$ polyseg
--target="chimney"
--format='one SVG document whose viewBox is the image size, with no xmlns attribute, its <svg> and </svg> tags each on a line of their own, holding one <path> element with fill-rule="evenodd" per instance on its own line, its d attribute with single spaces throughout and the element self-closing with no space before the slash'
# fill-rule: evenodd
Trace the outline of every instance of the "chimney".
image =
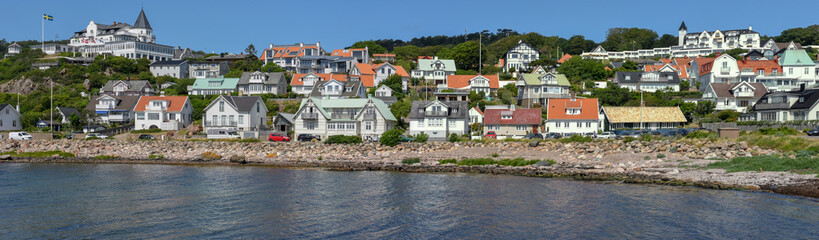
<svg viewBox="0 0 819 240">
<path fill-rule="evenodd" d="M 271 48 L 272 49 L 274 45 L 272 42 L 270 45 L 269 43 L 269 48 Z"/>
<path fill-rule="evenodd" d="M 748 30 L 752 30 L 752 26 L 749 26 Z"/>
<path fill-rule="evenodd" d="M 299 46 L 303 48 L 304 47 L 304 43 L 302 42 L 300 42 Z"/>
<path fill-rule="evenodd" d="M 515 104 L 510 104 L 509 110 L 512 111 L 516 110 L 515 109 Z"/>
<path fill-rule="evenodd" d="M 160 91 L 160 97 L 164 97 L 165 95 L 165 91 Z"/>
<path fill-rule="evenodd" d="M 805 83 L 801 83 L 800 86 L 800 92 L 804 92 L 805 88 Z"/>
</svg>

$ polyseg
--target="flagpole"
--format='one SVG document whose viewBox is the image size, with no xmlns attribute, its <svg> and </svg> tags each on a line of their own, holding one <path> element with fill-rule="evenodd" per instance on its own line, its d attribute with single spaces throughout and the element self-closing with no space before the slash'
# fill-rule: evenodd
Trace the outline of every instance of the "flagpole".
<svg viewBox="0 0 819 240">
<path fill-rule="evenodd" d="M 42 29 L 41 34 L 41 50 L 44 54 L 45 53 L 44 44 L 44 26 L 45 14 L 42 15 L 44 15 L 42 19 L 41 20 Z"/>
<path fill-rule="evenodd" d="M 50 112 L 50 122 L 51 120 L 50 124 L 49 122 L 50 130 L 52 133 L 54 129 L 53 126 L 53 109 L 54 111 L 53 102 L 53 79 L 50 79 L 51 85 L 51 96 L 50 105 L 51 103 Z"/>
</svg>

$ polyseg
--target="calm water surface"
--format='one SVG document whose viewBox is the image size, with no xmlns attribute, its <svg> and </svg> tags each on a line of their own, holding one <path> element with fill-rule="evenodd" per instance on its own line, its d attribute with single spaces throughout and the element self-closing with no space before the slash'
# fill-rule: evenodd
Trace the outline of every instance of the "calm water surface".
<svg viewBox="0 0 819 240">
<path fill-rule="evenodd" d="M 819 200 L 755 192 L 707 190 L 695 188 L 586 182 L 524 177 L 463 174 L 414 174 L 383 172 L 338 172 L 250 167 L 200 167 L 148 165 L 38 164 L 0 164 L 0 239 L 37 238 L 97 238 L 120 239 L 149 238 L 172 239 L 210 238 L 297 239 L 419 239 L 578 238 L 745 239 L 819 239 Z"/>
</svg>

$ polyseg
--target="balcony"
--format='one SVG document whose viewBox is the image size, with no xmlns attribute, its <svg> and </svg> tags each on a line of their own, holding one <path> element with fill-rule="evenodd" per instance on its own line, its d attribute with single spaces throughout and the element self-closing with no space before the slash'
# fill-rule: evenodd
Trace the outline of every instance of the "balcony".
<svg viewBox="0 0 819 240">
<path fill-rule="evenodd" d="M 448 115 L 447 111 L 426 111 L 425 114 L 425 116 L 432 117 L 444 117 Z"/>
<path fill-rule="evenodd" d="M 736 97 L 752 97 L 754 96 L 754 92 L 748 91 L 746 92 L 735 92 L 734 95 Z"/>
<path fill-rule="evenodd" d="M 760 103 L 753 106 L 757 110 L 780 109 L 783 109 L 791 107 L 789 103 Z"/>
<path fill-rule="evenodd" d="M 318 113 L 314 112 L 310 113 L 302 113 L 302 119 L 318 119 Z"/>
<path fill-rule="evenodd" d="M 365 113 L 364 115 L 364 119 L 367 120 L 372 120 L 376 119 L 376 114 L 374 113 Z"/>
<path fill-rule="evenodd" d="M 205 127 L 237 127 L 238 125 L 236 121 L 212 121 L 205 121 L 203 125 Z"/>
<path fill-rule="evenodd" d="M 724 67 L 720 68 L 720 73 L 723 74 L 729 74 L 730 72 L 730 68 L 728 67 Z"/>
</svg>

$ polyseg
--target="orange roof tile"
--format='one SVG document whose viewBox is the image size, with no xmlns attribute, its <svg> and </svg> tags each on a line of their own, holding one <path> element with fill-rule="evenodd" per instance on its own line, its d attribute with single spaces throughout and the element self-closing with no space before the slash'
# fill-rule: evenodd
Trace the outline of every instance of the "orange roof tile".
<svg viewBox="0 0 819 240">
<path fill-rule="evenodd" d="M 374 75 L 362 75 L 357 78 L 362 82 L 362 86 L 369 88 L 371 87 L 375 87 L 374 80 Z"/>
<path fill-rule="evenodd" d="M 594 98 L 580 99 L 571 99 L 567 98 L 561 99 L 553 98 L 548 100 L 548 105 L 547 120 L 556 119 L 588 120 L 599 120 L 598 110 L 599 112 L 598 103 L 598 99 Z M 576 115 L 569 115 L 565 112 L 567 108 L 580 108 L 580 114 Z"/>
<path fill-rule="evenodd" d="M 397 55 L 393 54 L 373 54 L 374 57 L 394 57 Z"/>
<path fill-rule="evenodd" d="M 659 60 L 663 63 L 671 63 L 672 61 L 672 59 L 667 59 L 663 58 Z"/>
<path fill-rule="evenodd" d="M 166 112 L 180 112 L 183 110 L 184 106 L 188 99 L 188 97 L 186 96 L 141 96 L 138 101 L 135 107 L 134 111 L 145 111 L 147 105 L 149 101 L 156 100 L 164 100 L 170 102 Z"/>
<path fill-rule="evenodd" d="M 375 75 L 375 72 L 373 71 L 374 67 L 372 65 L 364 63 L 355 63 L 355 65 L 362 75 L 366 75 L 367 74 L 371 75 Z"/>
<path fill-rule="evenodd" d="M 489 84 L 491 89 L 499 89 L 499 75 L 449 75 L 446 77 L 447 83 L 447 87 L 453 89 L 461 89 L 466 88 L 470 86 L 469 81 L 476 77 L 481 76 L 489 80 Z"/>
<path fill-rule="evenodd" d="M 751 71 L 755 73 L 759 71 L 759 70 L 763 70 L 765 74 L 771 74 L 775 68 L 779 73 L 782 73 L 782 69 L 776 60 L 737 60 L 738 67 L 741 71 L 745 69 L 751 69 Z"/>
<path fill-rule="evenodd" d="M 403 77 L 409 77 L 409 75 L 402 66 L 394 65 L 394 66 L 396 69 L 396 74 Z"/>
<path fill-rule="evenodd" d="M 691 58 L 675 58 L 674 61 L 676 64 L 677 65 L 685 65 L 686 67 L 690 67 L 690 62 L 694 60 Z"/>
<path fill-rule="evenodd" d="M 334 56 L 351 57 L 353 51 L 363 51 L 367 49 L 363 48 L 356 48 L 354 49 L 337 49 L 333 50 L 332 54 L 330 55 Z"/>
<path fill-rule="evenodd" d="M 557 63 L 561 64 L 571 58 L 572 58 L 572 55 L 571 55 L 567 53 L 563 55 L 557 62 Z"/>
</svg>

